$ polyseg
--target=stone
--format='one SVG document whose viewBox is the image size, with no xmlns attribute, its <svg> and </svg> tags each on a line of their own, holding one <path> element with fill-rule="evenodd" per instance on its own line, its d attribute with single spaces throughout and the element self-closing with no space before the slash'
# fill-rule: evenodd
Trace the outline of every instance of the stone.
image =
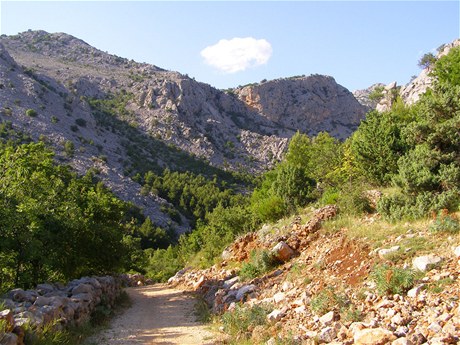
<svg viewBox="0 0 460 345">
<path fill-rule="evenodd" d="M 285 262 L 289 260 L 294 254 L 294 253 L 293 249 L 288 246 L 284 241 L 280 241 L 271 251 L 271 252 L 275 258 L 283 262 Z"/>
<path fill-rule="evenodd" d="M 284 293 L 283 292 L 280 292 L 276 293 L 273 297 L 273 299 L 275 303 L 279 303 L 283 301 L 286 297 Z"/>
<path fill-rule="evenodd" d="M 404 319 L 401 315 L 400 313 L 396 313 L 391 319 L 392 320 L 390 320 L 392 324 L 397 325 L 402 325 L 404 323 Z"/>
<path fill-rule="evenodd" d="M 203 274 L 193 285 L 193 290 L 197 290 L 204 285 L 204 284 L 206 280 L 206 278 Z"/>
<path fill-rule="evenodd" d="M 453 249 L 454 254 L 456 257 L 460 257 L 460 246 L 458 246 Z"/>
<path fill-rule="evenodd" d="M 232 278 L 225 281 L 224 280 L 223 287 L 225 289 L 230 289 L 233 285 L 239 281 L 239 277 L 237 276 L 236 276 Z"/>
<path fill-rule="evenodd" d="M 383 345 L 387 344 L 396 339 L 392 332 L 382 328 L 374 328 L 370 329 L 363 329 L 356 332 L 353 337 L 355 345 Z"/>
<path fill-rule="evenodd" d="M 91 285 L 87 284 L 80 284 L 78 285 L 72 289 L 72 295 L 76 295 L 84 293 L 91 294 L 93 293 L 94 289 L 95 288 Z"/>
<path fill-rule="evenodd" d="M 50 284 L 39 284 L 36 286 L 36 290 L 40 295 L 44 295 L 46 294 L 54 291 L 56 289 Z"/>
<path fill-rule="evenodd" d="M 426 271 L 430 270 L 440 264 L 442 260 L 440 257 L 433 254 L 428 254 L 430 255 L 421 256 L 414 258 L 412 262 L 413 268 L 418 270 L 421 271 Z"/>
<path fill-rule="evenodd" d="M 402 338 L 399 338 L 395 340 L 390 344 L 392 345 L 413 345 L 413 343 L 405 337 L 400 337 Z"/>
<path fill-rule="evenodd" d="M 396 252 L 400 249 L 400 246 L 393 246 L 393 247 L 385 249 L 380 249 L 378 252 L 379 257 L 383 259 L 384 259 L 386 255 Z"/>
<path fill-rule="evenodd" d="M 272 323 L 274 323 L 281 320 L 282 318 L 285 314 L 280 310 L 276 309 L 271 312 L 271 313 L 267 315 L 267 320 Z"/>
<path fill-rule="evenodd" d="M 417 298 L 425 285 L 423 284 L 421 285 L 419 285 L 411 289 L 407 292 L 407 296 L 413 298 Z"/>
<path fill-rule="evenodd" d="M 236 301 L 241 301 L 246 294 L 253 292 L 256 288 L 257 287 L 253 284 L 249 284 L 251 285 L 247 285 L 243 286 L 239 289 L 238 290 L 236 294 Z"/>
<path fill-rule="evenodd" d="M 320 317 L 319 321 L 324 325 L 327 326 L 331 325 L 334 321 L 337 321 L 340 317 L 340 315 L 334 311 L 331 311 L 327 313 Z"/>
<path fill-rule="evenodd" d="M 318 344 L 319 343 L 331 343 L 335 338 L 337 334 L 336 330 L 332 327 L 326 327 L 320 331 L 317 337 Z"/>
</svg>

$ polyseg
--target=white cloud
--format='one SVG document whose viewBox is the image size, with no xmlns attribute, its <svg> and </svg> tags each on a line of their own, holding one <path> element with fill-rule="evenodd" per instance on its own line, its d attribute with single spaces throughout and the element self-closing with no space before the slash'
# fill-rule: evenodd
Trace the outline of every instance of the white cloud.
<svg viewBox="0 0 460 345">
<path fill-rule="evenodd" d="M 201 55 L 204 59 L 206 63 L 226 73 L 233 73 L 246 70 L 247 68 L 259 66 L 267 63 L 272 54 L 272 48 L 270 43 L 264 39 L 256 39 L 252 37 L 248 37 L 244 38 L 233 38 L 229 40 L 223 39 L 214 45 L 206 47 L 201 51 Z"/>
</svg>

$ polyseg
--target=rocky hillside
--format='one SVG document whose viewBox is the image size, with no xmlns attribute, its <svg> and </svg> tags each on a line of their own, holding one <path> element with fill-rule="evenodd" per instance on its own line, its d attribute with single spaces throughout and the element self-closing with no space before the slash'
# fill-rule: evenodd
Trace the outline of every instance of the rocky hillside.
<svg viewBox="0 0 460 345">
<path fill-rule="evenodd" d="M 458 236 L 430 231 L 435 223 L 387 224 L 375 215 L 345 223 L 341 219 L 334 220 L 338 209 L 334 206 L 327 206 L 291 220 L 291 224 L 281 223 L 265 226 L 257 232 L 248 234 L 238 239 L 222 253 L 222 263 L 205 270 L 183 270 L 170 279 L 168 283 L 199 292 L 215 314 L 222 315 L 222 337 L 243 343 L 243 338 L 254 344 L 352 344 L 369 345 L 392 344 L 458 344 L 460 331 L 459 276 L 460 243 Z M 243 274 L 249 265 L 260 269 L 266 261 L 253 259 L 256 251 L 264 251 L 277 259 L 278 265 L 261 271 L 250 279 Z M 233 328 L 237 323 L 239 327 L 237 334 Z M 458 216 L 444 214 L 454 220 Z M 359 233 L 359 228 L 364 228 L 364 233 Z"/>
<path fill-rule="evenodd" d="M 125 200 L 131 200 L 144 209 L 161 226 L 171 221 L 161 210 L 167 202 L 154 196 L 146 197 L 139 194 L 140 186 L 129 178 L 149 170 L 160 172 L 165 168 L 184 171 L 190 170 L 211 175 L 223 170 L 261 172 L 281 158 L 290 137 L 298 130 L 312 134 L 326 130 L 341 138 L 348 136 L 357 126 L 367 110 L 357 102 L 351 93 L 336 83 L 331 77 L 315 76 L 276 80 L 225 92 L 176 72 L 167 71 L 153 65 L 139 63 L 100 51 L 81 40 L 63 33 L 49 33 L 42 31 L 29 31 L 13 36 L 1 36 L 0 41 L 0 121 L 10 121 L 15 129 L 26 132 L 36 140 L 44 140 L 54 148 L 59 159 L 71 165 L 81 174 L 94 167 L 109 187 Z"/>
</svg>

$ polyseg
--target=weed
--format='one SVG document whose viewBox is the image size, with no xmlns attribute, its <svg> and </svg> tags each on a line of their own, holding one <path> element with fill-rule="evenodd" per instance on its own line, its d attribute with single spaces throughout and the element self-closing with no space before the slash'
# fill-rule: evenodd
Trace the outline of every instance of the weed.
<svg viewBox="0 0 460 345">
<path fill-rule="evenodd" d="M 403 269 L 396 267 L 390 267 L 387 265 L 376 265 L 371 273 L 371 277 L 376 284 L 377 289 L 379 293 L 383 295 L 396 294 L 401 294 L 412 288 L 416 279 L 416 272 L 410 269 Z"/>
<path fill-rule="evenodd" d="M 198 321 L 205 323 L 207 323 L 211 321 L 211 316 L 212 316 L 208 305 L 204 299 L 200 297 L 197 297 L 196 300 L 195 306 L 195 311 L 194 313 L 197 318 Z"/>
<path fill-rule="evenodd" d="M 316 314 L 321 315 L 335 308 L 341 309 L 346 308 L 349 304 L 349 300 L 347 296 L 341 294 L 337 294 L 331 286 L 327 288 L 322 290 L 316 295 L 311 299 L 310 306 L 311 308 Z"/>
<path fill-rule="evenodd" d="M 434 282 L 430 283 L 427 288 L 430 292 L 435 293 L 435 294 L 440 293 L 444 290 L 446 286 L 451 284 L 455 282 L 454 280 L 448 277 L 447 277 Z"/>
<path fill-rule="evenodd" d="M 251 308 L 238 306 L 232 311 L 227 312 L 221 316 L 221 321 L 225 332 L 238 340 L 243 340 L 248 339 L 251 335 L 251 330 L 256 326 L 260 325 L 264 326 L 267 322 L 267 316 L 269 312 L 269 308 L 265 306 L 254 305 Z"/>
<path fill-rule="evenodd" d="M 448 215 L 445 211 L 441 211 L 436 217 L 433 222 L 429 227 L 429 231 L 437 233 L 441 232 L 455 234 L 460 231 L 460 224 L 457 218 L 453 215 Z"/>
<path fill-rule="evenodd" d="M 258 250 L 260 251 L 253 250 L 250 255 L 250 259 L 249 262 L 244 263 L 238 275 L 244 280 L 249 280 L 257 277 L 269 271 L 273 268 L 277 266 L 278 262 L 272 255 L 269 251 L 265 250 Z"/>
<path fill-rule="evenodd" d="M 37 112 L 33 109 L 27 109 L 25 113 L 27 116 L 31 117 L 35 117 L 37 116 Z"/>
</svg>

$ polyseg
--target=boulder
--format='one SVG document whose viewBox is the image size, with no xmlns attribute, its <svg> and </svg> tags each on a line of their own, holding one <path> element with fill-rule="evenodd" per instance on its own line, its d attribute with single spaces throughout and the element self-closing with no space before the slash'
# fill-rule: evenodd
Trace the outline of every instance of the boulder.
<svg viewBox="0 0 460 345">
<path fill-rule="evenodd" d="M 255 291 L 256 287 L 254 284 L 253 284 L 242 286 L 240 289 L 239 288 L 236 294 L 236 301 L 241 301 L 244 297 L 246 295 L 254 291 Z"/>
<path fill-rule="evenodd" d="M 428 254 L 430 255 L 421 256 L 414 258 L 412 262 L 413 268 L 418 270 L 421 271 L 426 271 L 430 270 L 440 264 L 442 260 L 440 257 L 433 254 Z"/>
<path fill-rule="evenodd" d="M 294 254 L 294 250 L 290 247 L 284 241 L 280 241 L 271 251 L 272 255 L 277 259 L 282 262 L 285 262 L 289 260 Z"/>
<path fill-rule="evenodd" d="M 378 250 L 378 254 L 380 258 L 384 259 L 386 255 L 396 252 L 400 249 L 400 246 L 394 246 L 390 248 L 386 248 Z"/>
<path fill-rule="evenodd" d="M 71 295 L 86 294 L 92 294 L 94 290 L 94 288 L 92 285 L 88 284 L 84 283 L 86 284 L 80 284 L 73 288 L 71 293 L 73 294 Z"/>
</svg>

